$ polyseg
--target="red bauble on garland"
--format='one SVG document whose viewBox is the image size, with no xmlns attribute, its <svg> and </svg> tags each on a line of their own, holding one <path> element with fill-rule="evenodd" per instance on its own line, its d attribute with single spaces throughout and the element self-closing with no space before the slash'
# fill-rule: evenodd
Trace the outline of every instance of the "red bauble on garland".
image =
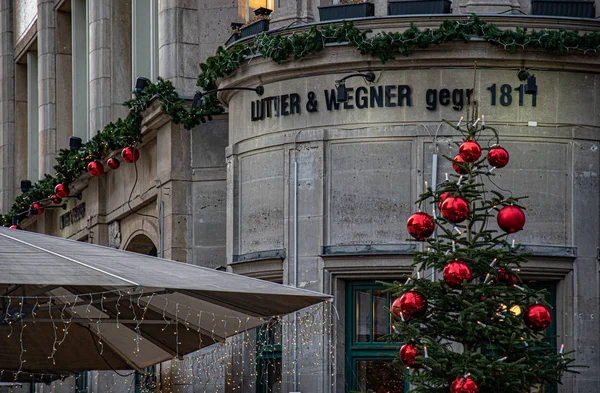
<svg viewBox="0 0 600 393">
<path fill-rule="evenodd" d="M 418 292 L 414 291 L 408 291 L 403 294 L 398 300 L 397 298 L 398 303 L 394 302 L 396 305 L 396 312 L 394 312 L 395 315 L 400 316 L 406 321 L 412 318 L 417 318 L 422 317 L 425 313 L 427 309 L 427 300 L 425 296 Z M 394 311 L 394 305 L 392 309 Z"/>
<path fill-rule="evenodd" d="M 480 146 L 477 142 L 468 140 L 462 143 L 459 149 L 459 155 L 465 162 L 472 163 L 478 160 L 481 156 L 482 151 Z"/>
<path fill-rule="evenodd" d="M 33 203 L 30 207 L 30 214 L 34 215 L 41 214 L 43 213 L 44 209 L 43 210 L 43 205 L 39 203 Z"/>
<path fill-rule="evenodd" d="M 543 305 L 539 304 L 535 304 L 528 307 L 524 315 L 524 318 L 527 326 L 531 329 L 538 331 L 544 330 L 548 328 L 552 320 L 551 314 L 549 308 Z"/>
<path fill-rule="evenodd" d="M 461 287 L 464 281 L 469 282 L 472 280 L 472 276 L 470 268 L 463 262 L 456 260 L 448 263 L 444 268 L 443 275 L 444 280 L 449 287 L 457 289 Z"/>
<path fill-rule="evenodd" d="M 479 391 L 478 386 L 472 378 L 468 377 L 464 378 L 458 378 L 453 381 L 450 388 L 450 393 L 478 393 Z"/>
<path fill-rule="evenodd" d="M 454 158 L 454 161 L 452 165 L 454 171 L 460 175 L 465 175 L 469 172 L 468 171 L 464 169 L 456 163 L 456 162 L 460 163 L 465 163 L 465 161 L 460 155 L 456 155 Z"/>
<path fill-rule="evenodd" d="M 431 217 L 427 213 L 421 212 L 417 212 L 408 218 L 407 227 L 408 231 L 411 236 L 420 241 L 424 240 L 432 234 L 434 230 L 434 223 Z"/>
<path fill-rule="evenodd" d="M 104 171 L 104 168 L 101 162 L 97 161 L 93 161 L 88 164 L 87 169 L 90 174 L 91 175 L 97 177 L 102 175 Z"/>
<path fill-rule="evenodd" d="M 114 170 L 119 168 L 120 166 L 120 162 L 117 158 L 113 157 L 107 160 L 107 165 L 110 169 Z"/>
<path fill-rule="evenodd" d="M 415 361 L 418 354 L 418 349 L 416 345 L 411 343 L 406 343 L 400 348 L 399 355 L 400 359 L 406 367 L 411 367 L 417 369 L 421 367 L 421 365 L 413 365 Z"/>
<path fill-rule="evenodd" d="M 55 194 L 54 193 L 51 197 L 52 202 L 55 204 L 60 204 L 62 202 L 62 198 L 58 196 Z"/>
<path fill-rule="evenodd" d="M 460 197 L 455 197 L 449 196 L 444 201 L 441 206 L 441 212 L 444 218 L 450 222 L 455 223 L 459 223 L 463 221 L 468 217 L 469 211 L 469 206 L 467 202 L 464 198 Z"/>
<path fill-rule="evenodd" d="M 498 146 L 490 149 L 488 153 L 487 158 L 489 164 L 496 168 L 503 168 L 508 164 L 509 160 L 509 154 L 506 149 Z"/>
<path fill-rule="evenodd" d="M 509 270 L 505 268 L 499 268 L 497 274 L 498 281 L 503 283 L 508 286 L 513 286 L 517 284 L 518 280 L 517 276 L 514 274 Z"/>
<path fill-rule="evenodd" d="M 61 183 L 55 186 L 54 193 L 57 197 L 61 198 L 65 198 L 69 196 L 69 193 L 70 191 L 67 185 Z"/>
<path fill-rule="evenodd" d="M 139 159 L 140 155 L 139 151 L 136 147 L 132 146 L 130 146 L 123 149 L 121 154 L 124 161 L 128 163 L 132 163 L 137 161 Z"/>
<path fill-rule="evenodd" d="M 500 228 L 504 231 L 508 233 L 514 233 L 519 231 L 523 229 L 525 222 L 525 214 L 519 207 L 510 205 L 511 206 L 506 206 L 501 209 L 497 216 L 497 221 Z"/>
</svg>

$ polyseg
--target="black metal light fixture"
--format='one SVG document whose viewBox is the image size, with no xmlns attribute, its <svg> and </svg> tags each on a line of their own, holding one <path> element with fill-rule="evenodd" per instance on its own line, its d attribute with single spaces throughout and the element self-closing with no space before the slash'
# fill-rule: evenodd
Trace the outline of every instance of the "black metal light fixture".
<svg viewBox="0 0 600 393">
<path fill-rule="evenodd" d="M 82 146 L 82 140 L 80 137 L 72 136 L 69 139 L 69 147 L 70 151 L 74 151 L 79 150 Z"/>
<path fill-rule="evenodd" d="M 254 12 L 255 15 L 258 16 L 268 17 L 273 11 L 273 10 L 263 7 L 259 7 L 261 8 L 257 8 Z"/>
<path fill-rule="evenodd" d="M 192 104 L 192 108 L 197 109 L 201 107 L 202 98 L 206 95 L 216 93 L 220 91 L 235 90 L 242 90 L 253 91 L 261 97 L 264 93 L 264 88 L 261 84 L 255 88 L 235 87 L 231 87 L 211 90 L 206 92 L 202 92 L 198 91 L 194 96 Z"/>
<path fill-rule="evenodd" d="M 136 80 L 135 89 L 136 93 L 141 94 L 143 91 L 145 87 L 147 87 L 151 80 L 145 77 L 138 77 Z"/>
<path fill-rule="evenodd" d="M 24 193 L 32 189 L 32 183 L 30 180 L 24 179 L 25 180 L 21 180 L 20 185 L 21 192 Z"/>
<path fill-rule="evenodd" d="M 535 75 L 529 73 L 529 71 L 525 69 L 520 69 L 522 70 L 519 70 L 517 75 L 520 81 L 526 81 L 524 91 L 525 94 L 537 94 L 538 89 Z"/>
<path fill-rule="evenodd" d="M 372 71 L 368 71 L 364 73 L 358 73 L 349 75 L 341 79 L 336 81 L 336 98 L 337 102 L 348 102 L 348 97 L 347 90 L 345 85 L 345 81 L 350 78 L 355 77 L 363 77 L 367 83 L 371 83 L 375 81 L 375 75 Z"/>
</svg>

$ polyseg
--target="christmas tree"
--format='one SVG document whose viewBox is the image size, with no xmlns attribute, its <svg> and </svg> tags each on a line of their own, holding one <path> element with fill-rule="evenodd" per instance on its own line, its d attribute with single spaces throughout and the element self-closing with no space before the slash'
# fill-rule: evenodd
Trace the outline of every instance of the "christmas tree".
<svg viewBox="0 0 600 393">
<path fill-rule="evenodd" d="M 395 316 L 393 339 L 403 343 L 398 358 L 410 371 L 411 392 L 492 393 L 517 393 L 530 392 L 532 388 L 560 383 L 565 371 L 573 372 L 572 360 L 552 345 L 544 332 L 551 322 L 551 309 L 544 299 L 544 291 L 534 290 L 520 280 L 519 267 L 527 262 L 527 257 L 508 235 L 524 229 L 525 217 L 519 198 L 502 194 L 491 178 L 509 162 L 509 152 L 501 146 L 497 130 L 485 125 L 484 116 L 478 117 L 477 108 L 474 104 L 467 113 L 467 121 L 449 124 L 464 136 L 455 158 L 447 157 L 457 174 L 433 188 L 428 187 L 417 202 L 420 210 L 409 218 L 407 228 L 412 238 L 425 243 L 422 251 L 414 252 L 414 266 L 417 274 L 405 283 L 396 283 L 390 289 L 397 297 L 390 310 Z M 497 221 L 500 231 L 490 228 L 491 220 Z M 431 271 L 441 273 L 440 280 L 433 280 Z M 481 147 L 478 141 L 486 140 L 489 147 Z"/>
</svg>

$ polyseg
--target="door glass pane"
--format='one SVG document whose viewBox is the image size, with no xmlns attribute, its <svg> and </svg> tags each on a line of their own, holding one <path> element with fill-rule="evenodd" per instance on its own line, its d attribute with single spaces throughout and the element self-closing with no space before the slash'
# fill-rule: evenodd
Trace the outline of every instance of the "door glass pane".
<svg viewBox="0 0 600 393">
<path fill-rule="evenodd" d="M 389 313 L 385 307 L 388 306 L 387 301 L 387 294 L 381 289 L 373 289 L 373 334 L 374 336 L 373 341 L 377 341 L 383 336 L 389 333 Z"/>
<path fill-rule="evenodd" d="M 377 393 L 404 393 L 404 369 L 398 365 L 394 365 L 390 360 L 359 360 L 357 363 L 357 390 L 362 393 L 370 392 Z"/>
<path fill-rule="evenodd" d="M 370 289 L 356 290 L 356 313 L 357 311 L 355 328 L 356 334 L 356 342 L 371 342 L 371 308 Z"/>
<path fill-rule="evenodd" d="M 280 359 L 269 359 L 264 361 L 261 368 L 262 374 L 259 378 L 258 383 L 258 387 L 257 391 L 261 393 L 282 393 L 282 367 Z"/>
</svg>

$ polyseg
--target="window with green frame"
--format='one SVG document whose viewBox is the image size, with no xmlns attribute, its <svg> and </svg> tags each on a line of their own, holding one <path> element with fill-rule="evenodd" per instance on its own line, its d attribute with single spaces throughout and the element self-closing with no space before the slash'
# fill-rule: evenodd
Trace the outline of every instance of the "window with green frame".
<svg viewBox="0 0 600 393">
<path fill-rule="evenodd" d="M 388 310 L 391 303 L 391 294 L 384 291 L 384 286 L 373 281 L 351 281 L 346 283 L 346 381 L 347 391 L 382 393 L 404 393 L 408 387 L 405 376 L 405 369 L 398 363 L 391 362 L 397 355 L 400 345 L 399 343 L 387 341 L 382 338 L 391 333 L 391 316 Z"/>
<path fill-rule="evenodd" d="M 81 372 L 76 375 L 76 381 L 75 392 L 78 393 L 88 393 L 89 389 L 88 372 Z"/>
<path fill-rule="evenodd" d="M 156 367 L 152 366 L 142 370 L 142 372 L 135 372 L 135 393 L 152 393 L 157 391 Z"/>
<path fill-rule="evenodd" d="M 551 306 L 551 312 L 552 320 L 550 326 L 545 331 L 546 336 L 548 336 L 547 341 L 555 348 L 557 348 L 557 342 L 556 338 L 557 334 L 557 325 L 556 298 L 557 282 L 553 281 L 537 281 L 533 282 L 528 282 L 527 285 L 531 288 L 538 290 L 545 290 L 549 292 L 545 297 L 545 299 Z M 559 390 L 556 384 L 549 384 L 539 391 L 541 393 L 555 393 Z"/>
<path fill-rule="evenodd" d="M 275 319 L 270 322 L 256 329 L 257 338 L 257 357 L 256 366 L 257 370 L 256 389 L 256 393 L 278 393 L 282 392 L 282 351 L 281 347 L 282 339 L 282 327 L 279 319 Z"/>
</svg>

